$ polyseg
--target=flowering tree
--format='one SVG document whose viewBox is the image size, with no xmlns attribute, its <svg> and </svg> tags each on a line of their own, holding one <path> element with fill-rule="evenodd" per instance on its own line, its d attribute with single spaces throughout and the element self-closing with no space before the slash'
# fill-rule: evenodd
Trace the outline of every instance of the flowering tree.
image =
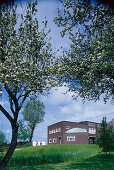
<svg viewBox="0 0 114 170">
<path fill-rule="evenodd" d="M 97 4 L 92 4 L 90 0 L 87 1 L 81 0 L 76 1 L 72 0 L 61 0 L 63 8 L 58 8 L 58 15 L 55 19 L 55 22 L 60 28 L 62 25 L 63 29 L 60 36 L 64 36 L 67 32 L 71 41 L 70 47 L 70 51 L 66 50 L 61 58 L 61 62 L 58 77 L 60 79 L 64 82 L 65 81 L 68 85 L 70 90 L 76 92 L 76 94 L 84 99 L 93 100 L 95 101 L 100 99 L 101 95 L 103 95 L 105 103 L 109 98 L 113 99 L 114 93 L 113 82 L 114 84 L 114 67 L 113 63 L 114 59 L 113 55 L 113 18 L 114 20 L 113 14 L 113 10 L 106 6 L 101 5 Z"/>
<path fill-rule="evenodd" d="M 4 108 L 2 104 L 0 104 L 0 110 L 9 121 L 11 125 L 12 129 L 12 138 L 10 147 L 4 158 L 0 164 L 0 168 L 4 167 L 12 155 L 15 149 L 17 141 L 18 129 L 18 116 L 23 104 L 27 98 L 33 96 L 38 94 L 36 93 L 43 93 L 44 90 L 48 91 L 51 87 L 56 85 L 55 80 L 53 76 L 54 70 L 53 65 L 54 61 L 54 55 L 52 53 L 51 45 L 48 36 L 47 38 L 49 32 L 46 27 L 47 27 L 47 21 L 43 21 L 44 28 L 41 31 L 39 28 L 39 24 L 37 19 L 35 16 L 37 9 L 36 10 L 37 1 L 31 3 L 29 2 L 27 6 L 26 11 L 18 17 L 17 10 L 16 12 L 17 6 L 15 5 L 1 5 L 0 8 L 0 85 L 3 92 L 7 93 L 9 101 L 10 107 L 10 113 Z M 16 23 L 20 20 L 20 26 Z"/>
</svg>

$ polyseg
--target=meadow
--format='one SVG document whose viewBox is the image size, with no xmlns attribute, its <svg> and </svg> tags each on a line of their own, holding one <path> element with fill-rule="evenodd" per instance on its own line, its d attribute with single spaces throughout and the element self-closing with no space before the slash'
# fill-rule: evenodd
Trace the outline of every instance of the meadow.
<svg viewBox="0 0 114 170">
<path fill-rule="evenodd" d="M 5 170 L 38 170 L 36 169 L 43 170 L 48 170 L 46 169 L 53 170 L 79 170 L 83 169 L 83 170 L 87 169 L 88 170 L 114 170 L 114 164 L 113 166 L 114 158 L 114 152 L 111 152 L 111 153 L 107 155 L 101 152 L 97 145 L 81 145 L 77 144 L 79 145 L 53 145 L 47 146 L 49 145 L 43 146 L 34 146 L 22 148 L 18 148 L 14 153 L 11 159 L 8 164 L 4 169 Z M 0 153 L 0 161 L 4 155 L 4 153 Z"/>
</svg>

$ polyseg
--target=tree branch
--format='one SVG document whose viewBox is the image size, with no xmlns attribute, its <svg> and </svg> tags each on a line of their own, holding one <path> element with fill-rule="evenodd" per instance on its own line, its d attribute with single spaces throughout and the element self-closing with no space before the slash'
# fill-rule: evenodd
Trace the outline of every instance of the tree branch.
<svg viewBox="0 0 114 170">
<path fill-rule="evenodd" d="M 10 122 L 12 125 L 13 123 L 13 119 L 9 114 L 2 106 L 0 103 L 0 110 L 7 118 Z"/>
<path fill-rule="evenodd" d="M 11 98 L 14 102 L 16 109 L 17 111 L 18 107 L 18 101 L 14 94 L 13 94 L 7 86 L 8 85 L 5 85 L 5 89 Z"/>
<path fill-rule="evenodd" d="M 22 95 L 24 91 L 23 89 L 17 100 L 18 100 L 24 95 Z"/>
<path fill-rule="evenodd" d="M 15 95 L 14 95 L 16 99 L 17 91 L 17 87 L 16 85 L 14 92 Z"/>
<path fill-rule="evenodd" d="M 21 108 L 28 95 L 30 92 L 31 91 L 27 91 L 24 96 L 22 102 L 20 103 L 19 110 L 18 110 L 19 112 Z"/>
<path fill-rule="evenodd" d="M 13 114 L 14 116 L 15 114 L 15 112 L 13 108 L 13 103 L 12 98 L 9 97 L 10 104 L 10 108 Z"/>
</svg>

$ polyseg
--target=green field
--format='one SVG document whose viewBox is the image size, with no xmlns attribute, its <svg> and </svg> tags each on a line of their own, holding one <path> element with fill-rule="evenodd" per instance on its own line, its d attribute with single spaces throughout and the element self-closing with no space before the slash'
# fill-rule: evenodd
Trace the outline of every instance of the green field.
<svg viewBox="0 0 114 170">
<path fill-rule="evenodd" d="M 46 169 L 53 170 L 79 170 L 83 169 L 94 170 L 114 170 L 113 161 L 114 163 L 114 152 L 111 153 L 107 155 L 100 153 L 100 149 L 95 145 L 81 145 L 77 144 L 79 145 L 59 145 L 45 146 L 41 146 L 21 148 L 18 150 L 16 150 L 12 157 L 7 166 L 4 170 L 38 170 L 36 169 L 43 170 L 48 170 Z M 4 155 L 4 153 L 0 153 L 0 161 Z"/>
</svg>

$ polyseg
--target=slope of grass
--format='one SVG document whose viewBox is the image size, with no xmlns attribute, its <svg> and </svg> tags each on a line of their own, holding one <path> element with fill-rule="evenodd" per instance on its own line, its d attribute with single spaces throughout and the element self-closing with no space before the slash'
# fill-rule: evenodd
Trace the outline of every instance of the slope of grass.
<svg viewBox="0 0 114 170">
<path fill-rule="evenodd" d="M 107 169 L 114 169 L 113 164 L 114 158 L 114 154 L 112 153 L 107 157 L 106 158 L 105 154 L 99 154 L 99 150 L 100 151 L 96 145 L 53 145 L 51 146 L 40 146 L 23 148 L 19 150 L 16 150 L 10 161 L 5 169 L 8 170 L 19 170 L 19 169 L 23 170 L 27 170 L 32 169 L 30 170 L 39 169 L 65 169 L 77 169 L 75 170 L 82 169 L 103 169 L 104 166 L 106 170 Z M 0 154 L 0 160 L 3 156 L 3 154 Z"/>
</svg>

